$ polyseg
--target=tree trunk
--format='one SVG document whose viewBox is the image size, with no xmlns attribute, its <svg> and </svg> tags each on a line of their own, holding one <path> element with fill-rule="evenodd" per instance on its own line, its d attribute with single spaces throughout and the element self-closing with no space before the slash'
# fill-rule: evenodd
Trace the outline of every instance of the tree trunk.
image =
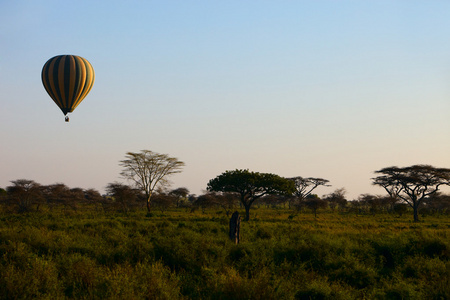
<svg viewBox="0 0 450 300">
<path fill-rule="evenodd" d="M 245 217 L 244 221 L 249 221 L 250 217 L 250 205 L 244 205 L 245 209 Z"/>
<path fill-rule="evenodd" d="M 150 215 L 151 213 L 151 194 L 152 196 L 151 192 L 150 194 L 145 195 L 147 196 L 147 204 L 146 202 L 147 210 L 147 214 Z"/>
<path fill-rule="evenodd" d="M 413 206 L 414 216 L 414 222 L 419 222 L 418 209 L 417 205 L 415 205 Z"/>
</svg>

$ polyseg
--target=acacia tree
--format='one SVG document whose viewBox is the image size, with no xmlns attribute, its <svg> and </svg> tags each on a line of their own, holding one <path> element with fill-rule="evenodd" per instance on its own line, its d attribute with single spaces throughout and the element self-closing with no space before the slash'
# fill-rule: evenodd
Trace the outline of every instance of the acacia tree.
<svg viewBox="0 0 450 300">
<path fill-rule="evenodd" d="M 291 178 L 288 179 L 293 181 L 295 185 L 295 195 L 301 203 L 308 195 L 310 195 L 313 190 L 320 186 L 332 186 L 327 184 L 330 181 L 322 178 L 318 178 L 310 177 L 306 178 L 299 176 Z"/>
<path fill-rule="evenodd" d="M 167 186 L 169 182 L 167 177 L 173 174 L 181 172 L 181 168 L 185 165 L 184 162 L 180 161 L 176 158 L 170 157 L 166 154 L 161 154 L 148 150 L 142 150 L 139 153 L 129 152 L 125 155 L 126 159 L 121 161 L 120 164 L 123 168 L 121 176 L 134 183 L 135 186 L 145 194 L 146 198 L 148 215 L 151 213 L 151 198 L 153 193 L 157 187 L 162 187 Z"/>
<path fill-rule="evenodd" d="M 38 183 L 32 180 L 22 179 L 18 179 L 10 182 L 14 185 L 6 187 L 7 196 L 10 203 L 17 206 L 19 212 L 26 212 L 31 210 L 32 205 L 36 204 L 36 210 L 39 210 L 39 206 L 43 201 L 42 190 L 42 186 Z"/>
<path fill-rule="evenodd" d="M 306 207 L 310 208 L 313 212 L 314 213 L 314 217 L 317 218 L 317 210 L 321 208 L 326 208 L 327 206 L 327 201 L 324 200 L 319 197 L 318 195 L 314 194 L 308 194 L 310 195 L 306 196 L 305 201 L 304 203 Z"/>
<path fill-rule="evenodd" d="M 94 204 L 97 208 L 97 205 L 102 203 L 103 199 L 103 198 L 99 191 L 95 189 L 91 188 L 84 190 L 84 194 L 85 202 L 89 204 Z"/>
<path fill-rule="evenodd" d="M 184 187 L 181 187 L 170 191 L 169 194 L 169 195 L 174 197 L 176 201 L 176 206 L 177 208 L 180 207 L 180 203 L 181 203 L 186 200 L 189 193 L 189 191 L 188 189 Z"/>
<path fill-rule="evenodd" d="M 217 194 L 216 196 L 214 193 L 205 193 L 207 194 L 203 194 L 197 197 L 193 204 L 194 207 L 197 208 L 201 208 L 203 214 L 204 212 L 205 214 L 206 208 L 211 207 L 217 204 L 216 199 Z"/>
<path fill-rule="evenodd" d="M 341 189 L 337 189 L 333 192 L 327 195 L 325 195 L 324 200 L 327 201 L 331 209 L 334 211 L 336 207 L 338 207 L 343 210 L 347 203 L 347 199 L 345 197 L 346 192 L 345 188 L 339 188 Z"/>
<path fill-rule="evenodd" d="M 245 209 L 246 215 L 244 220 L 247 221 L 250 219 L 250 209 L 253 203 L 262 196 L 273 194 L 292 194 L 295 190 L 293 181 L 287 179 L 274 174 L 267 173 L 251 172 L 248 170 L 241 170 L 237 169 L 233 171 L 227 171 L 210 180 L 207 185 L 207 190 L 211 192 L 225 192 L 238 193 L 241 202 Z"/>
<path fill-rule="evenodd" d="M 377 195 L 367 194 L 361 194 L 358 198 L 358 200 L 361 204 L 364 207 L 373 215 L 374 215 L 379 211 L 381 210 L 383 202 L 383 198 Z"/>
<path fill-rule="evenodd" d="M 444 168 L 438 168 L 428 165 L 413 165 L 413 166 L 401 168 L 395 166 L 384 168 L 374 172 L 377 174 L 381 174 L 381 175 L 372 179 L 374 185 L 378 185 L 384 188 L 391 197 L 397 197 L 409 205 L 413 209 L 415 222 L 419 222 L 418 211 L 419 207 L 425 198 L 437 192 L 442 185 L 450 185 L 450 169 Z"/>
<path fill-rule="evenodd" d="M 69 207 L 76 210 L 77 203 L 83 201 L 84 197 L 84 193 L 82 189 L 78 188 L 72 189 L 62 183 L 57 183 L 50 185 L 43 187 L 44 194 L 48 204 L 51 208 L 55 205 L 63 205 L 64 211 Z"/>
<path fill-rule="evenodd" d="M 120 183 L 115 182 L 107 184 L 106 190 L 107 196 L 111 197 L 118 206 L 120 206 L 120 210 L 124 212 L 128 212 L 133 206 L 136 206 L 136 202 L 140 191 L 138 191 L 127 185 Z"/>
<path fill-rule="evenodd" d="M 157 191 L 154 195 L 152 201 L 153 206 L 159 208 L 162 214 L 166 210 L 175 205 L 177 200 L 175 196 L 169 194 L 169 193 L 161 191 Z"/>
</svg>

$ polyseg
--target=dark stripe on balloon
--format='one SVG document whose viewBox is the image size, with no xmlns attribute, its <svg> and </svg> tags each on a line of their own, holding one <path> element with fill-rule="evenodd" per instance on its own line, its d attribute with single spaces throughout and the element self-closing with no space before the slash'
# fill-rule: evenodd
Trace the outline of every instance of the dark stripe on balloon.
<svg viewBox="0 0 450 300">
<path fill-rule="evenodd" d="M 56 96 L 50 84 L 50 75 L 49 77 L 50 71 L 49 73 L 50 66 L 52 62 L 50 59 L 44 66 L 42 74 L 42 79 L 44 86 L 46 90 L 49 94 L 52 99 L 56 102 Z"/>
<path fill-rule="evenodd" d="M 58 63 L 57 57 L 54 57 L 48 61 L 48 65 L 47 69 L 45 73 L 46 80 L 46 84 L 45 85 L 47 90 L 54 101 L 61 109 L 62 105 L 62 104 L 59 98 L 57 87 L 55 84 L 54 80 L 55 76 L 54 72 Z"/>
<path fill-rule="evenodd" d="M 59 77 L 61 73 L 59 72 L 62 58 L 64 57 L 60 56 L 59 56 L 54 59 L 54 63 L 52 68 L 50 69 L 51 75 L 51 83 L 53 87 L 56 96 L 58 100 L 60 109 L 62 110 L 65 115 L 67 113 L 64 109 L 64 96 L 62 95 L 61 88 L 60 80 L 57 79 L 61 77 Z"/>
<path fill-rule="evenodd" d="M 66 113 L 70 111 L 70 106 L 71 106 L 69 90 L 70 80 L 69 82 L 70 76 L 70 56 L 65 54 L 61 60 L 59 68 L 60 74 L 59 72 L 60 77 L 59 78 L 60 89 L 63 96 L 62 98 L 64 102 L 64 112 Z"/>
<path fill-rule="evenodd" d="M 67 56 L 68 60 L 67 64 L 71 74 L 67 79 L 66 92 L 67 90 L 68 99 L 69 103 L 73 103 L 74 99 L 74 77 L 72 74 L 74 74 L 76 70 L 74 60 L 75 60 L 73 56 Z"/>
<path fill-rule="evenodd" d="M 75 109 L 78 104 L 83 100 L 83 92 L 85 88 L 86 84 L 86 70 L 85 66 L 81 57 L 77 57 L 77 59 L 78 65 L 77 65 L 80 77 L 79 78 L 79 82 L 80 82 L 76 100 L 73 105 L 73 109 Z"/>
<path fill-rule="evenodd" d="M 83 84 L 83 77 L 82 79 L 83 72 L 81 64 L 80 59 L 79 57 L 74 57 L 75 63 L 75 72 L 74 76 L 75 84 L 74 100 L 72 105 L 71 112 L 76 107 L 78 102 L 80 101 L 79 98 L 82 90 Z"/>
</svg>

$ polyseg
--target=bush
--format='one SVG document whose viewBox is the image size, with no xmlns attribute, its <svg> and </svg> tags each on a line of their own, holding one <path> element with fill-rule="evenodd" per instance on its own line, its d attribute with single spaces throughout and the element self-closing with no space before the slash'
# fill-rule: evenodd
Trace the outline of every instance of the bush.
<svg viewBox="0 0 450 300">
<path fill-rule="evenodd" d="M 272 234 L 268 229 L 264 228 L 259 228 L 256 233 L 256 237 L 260 239 L 268 239 L 272 238 Z"/>
<path fill-rule="evenodd" d="M 212 278 L 208 283 L 212 288 L 212 293 L 211 298 L 216 299 L 278 299 L 270 274 L 264 269 L 262 270 L 252 278 L 248 278 L 245 276 L 240 275 L 238 271 L 232 268 L 226 268 L 223 272 Z"/>
<path fill-rule="evenodd" d="M 55 263 L 36 256 L 30 253 L 20 252 L 6 259 L 7 265 L 0 268 L 0 299 L 12 299 L 29 298 L 41 298 L 47 295 L 54 295 L 55 298 L 63 298 L 62 289 L 60 284 L 58 271 Z M 23 260 L 16 263 L 19 256 Z M 22 250 L 16 249 L 21 252 Z"/>
<path fill-rule="evenodd" d="M 319 300 L 332 299 L 332 290 L 328 283 L 325 281 L 313 281 L 304 288 L 298 291 L 295 295 L 295 299 L 302 300 L 307 300 L 314 299 Z"/>
</svg>

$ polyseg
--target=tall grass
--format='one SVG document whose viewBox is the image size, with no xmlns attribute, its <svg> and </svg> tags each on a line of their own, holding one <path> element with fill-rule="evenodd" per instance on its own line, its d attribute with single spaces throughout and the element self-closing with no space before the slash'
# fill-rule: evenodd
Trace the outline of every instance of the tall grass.
<svg viewBox="0 0 450 300">
<path fill-rule="evenodd" d="M 146 218 L 142 212 L 118 213 L 77 212 L 67 213 L 50 212 L 30 213 L 25 215 L 3 214 L 0 218 L 0 299 L 17 299 L 34 298 L 57 299 L 71 298 L 82 299 L 450 299 L 449 281 L 450 259 L 450 219 L 440 217 L 428 217 L 419 223 L 412 223 L 407 215 L 403 218 L 388 215 L 360 216 L 324 213 L 315 218 L 310 214 L 300 214 L 290 219 L 288 210 L 255 209 L 256 219 L 241 224 L 241 243 L 237 246 L 228 240 L 228 219 L 221 212 L 189 213 L 178 209 Z"/>
</svg>

